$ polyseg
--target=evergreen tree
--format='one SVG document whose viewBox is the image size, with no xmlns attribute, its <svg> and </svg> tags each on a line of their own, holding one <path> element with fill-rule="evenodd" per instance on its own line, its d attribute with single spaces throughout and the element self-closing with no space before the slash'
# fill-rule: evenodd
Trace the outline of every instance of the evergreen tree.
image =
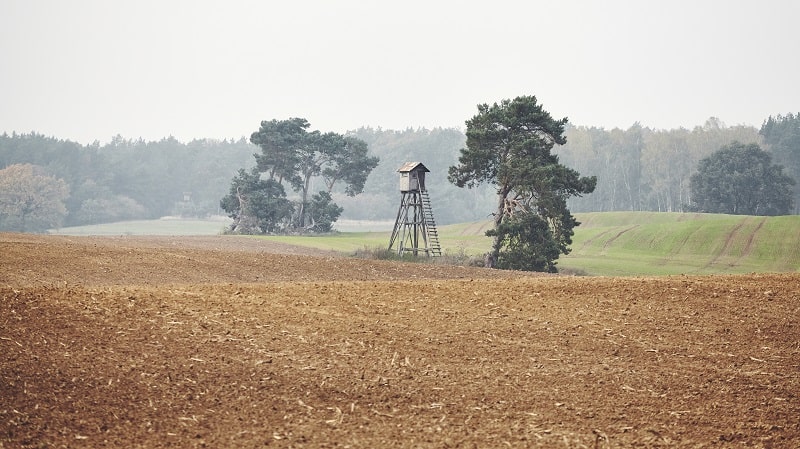
<svg viewBox="0 0 800 449">
<path fill-rule="evenodd" d="M 281 185 L 273 179 L 261 179 L 261 174 L 256 167 L 248 173 L 242 168 L 233 181 L 229 193 L 220 202 L 220 207 L 227 212 L 234 221 L 230 229 L 232 233 L 243 234 L 278 233 L 285 231 L 289 226 L 293 210 L 292 204 L 286 197 L 285 191 Z"/>
<path fill-rule="evenodd" d="M 762 126 L 759 133 L 763 136 L 767 147 L 774 157 L 776 163 L 782 164 L 786 170 L 786 174 L 795 180 L 800 180 L 800 114 L 791 114 L 779 115 L 775 118 L 769 117 Z M 793 190 L 794 213 L 800 213 L 800 183 L 796 183 Z"/>
<path fill-rule="evenodd" d="M 564 129 L 568 119 L 555 120 L 532 96 L 524 96 L 491 105 L 478 105 L 478 114 L 467 121 L 466 148 L 462 149 L 458 166 L 450 166 L 448 179 L 459 187 L 474 187 L 483 183 L 494 184 L 497 194 L 497 208 L 494 214 L 494 230 L 490 232 L 494 239 L 489 259 L 499 267 L 527 270 L 555 271 L 555 260 L 560 253 L 568 254 L 574 227 L 579 225 L 567 208 L 565 200 L 571 196 L 592 193 L 596 184 L 596 178 L 580 177 L 579 173 L 560 164 L 557 156 L 551 153 L 553 146 L 565 144 Z M 534 257 L 545 261 L 540 263 L 527 258 L 514 257 L 521 246 L 538 252 Z M 551 247 L 558 248 L 558 253 L 552 253 Z M 547 223 L 547 233 L 540 223 Z M 548 244 L 537 244 L 537 240 Z"/>
<path fill-rule="evenodd" d="M 342 180 L 347 184 L 345 191 L 348 195 L 355 195 L 361 192 L 367 177 L 378 162 L 377 158 L 367 156 L 367 144 L 354 137 L 347 137 L 333 132 L 323 133 L 318 131 L 308 132 L 310 124 L 303 118 L 293 118 L 286 120 L 262 121 L 259 130 L 252 134 L 251 142 L 261 148 L 261 154 L 254 154 L 257 163 L 252 175 L 265 174 L 267 180 L 247 181 L 251 184 L 262 185 L 256 190 L 263 190 L 264 182 L 273 183 L 283 191 L 283 181 L 287 182 L 300 196 L 293 208 L 296 212 L 290 226 L 300 232 L 325 228 L 326 233 L 343 210 L 332 202 L 331 190 L 336 182 Z M 237 182 L 244 182 L 247 175 L 240 172 L 229 195 L 222 202 L 228 209 L 237 205 L 243 209 L 238 212 L 228 212 L 241 215 L 243 223 L 255 214 L 255 203 L 246 197 L 234 199 L 234 188 Z M 323 195 L 318 194 L 309 202 L 312 180 L 316 177 L 323 177 L 329 191 Z M 253 227 L 241 225 L 240 232 Z"/>
<path fill-rule="evenodd" d="M 318 233 L 324 233 L 331 232 L 334 224 L 342 213 L 343 209 L 334 203 L 330 194 L 325 191 L 321 191 L 312 196 L 309 206 L 309 214 L 311 223 L 311 231 Z"/>
</svg>

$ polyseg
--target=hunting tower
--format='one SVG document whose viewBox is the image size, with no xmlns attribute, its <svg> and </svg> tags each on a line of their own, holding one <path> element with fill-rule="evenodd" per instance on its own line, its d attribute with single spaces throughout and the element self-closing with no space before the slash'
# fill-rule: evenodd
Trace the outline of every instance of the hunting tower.
<svg viewBox="0 0 800 449">
<path fill-rule="evenodd" d="M 389 251 L 398 241 L 397 252 L 400 256 L 409 251 L 416 256 L 421 252 L 428 256 L 441 256 L 441 248 L 429 198 L 425 185 L 425 173 L 429 171 L 421 162 L 407 162 L 397 170 L 400 174 L 400 183 L 401 201 L 393 231 L 390 238 Z"/>
</svg>

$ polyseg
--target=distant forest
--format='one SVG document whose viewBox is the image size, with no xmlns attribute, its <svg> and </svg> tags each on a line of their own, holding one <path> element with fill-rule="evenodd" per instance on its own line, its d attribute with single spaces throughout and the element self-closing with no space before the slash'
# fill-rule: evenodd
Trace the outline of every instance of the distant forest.
<svg viewBox="0 0 800 449">
<path fill-rule="evenodd" d="M 0 134 L 0 169 L 25 162 L 42 167 L 53 176 L 64 180 L 70 191 L 66 204 L 68 213 L 62 226 L 68 226 L 167 216 L 202 217 L 222 214 L 219 201 L 227 194 L 238 169 L 255 165 L 253 155 L 261 150 L 244 138 L 233 140 L 199 139 L 184 143 L 171 137 L 156 141 L 130 140 L 118 136 L 106 144 L 84 145 L 35 133 L 19 134 Z M 800 114 L 767 118 L 760 129 L 750 126 L 728 126 L 713 117 L 694 129 L 655 130 L 636 124 L 624 130 L 569 126 L 566 132 L 567 144 L 553 149 L 563 164 L 575 169 L 583 176 L 598 176 L 595 193 L 569 201 L 571 212 L 612 211 L 686 211 L 690 201 L 689 180 L 700 160 L 732 142 L 755 143 L 772 154 L 774 162 L 782 164 L 790 177 L 800 181 Z M 490 186 L 470 190 L 458 188 L 447 181 L 448 167 L 456 164 L 466 139 L 462 130 L 448 128 L 391 130 L 363 128 L 346 133 L 368 142 L 370 153 L 381 161 L 367 179 L 363 193 L 351 198 L 341 192 L 334 192 L 334 201 L 344 208 L 341 219 L 394 220 L 400 200 L 398 168 L 406 161 L 420 161 L 430 170 L 426 180 L 437 222 L 444 224 L 485 219 L 496 208 L 494 192 Z M 795 214 L 800 204 L 800 186 L 795 184 Z"/>
</svg>

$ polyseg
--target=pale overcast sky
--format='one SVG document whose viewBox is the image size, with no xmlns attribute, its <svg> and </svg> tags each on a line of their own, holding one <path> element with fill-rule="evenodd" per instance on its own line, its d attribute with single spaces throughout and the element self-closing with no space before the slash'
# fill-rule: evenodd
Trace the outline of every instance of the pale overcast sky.
<svg viewBox="0 0 800 449">
<path fill-rule="evenodd" d="M 800 0 L 723 1 L 699 0 L 644 1 L 640 0 L 508 1 L 425 1 L 383 2 L 375 0 L 244 1 L 224 0 L 0 0 L 0 132 L 36 132 L 84 143 L 109 141 L 116 134 L 133 139 L 157 140 L 171 135 L 183 141 L 199 138 L 236 138 L 252 134 L 263 120 L 305 117 L 315 130 L 345 132 L 365 125 L 387 129 L 459 127 L 476 113 L 476 104 L 533 94 L 555 117 L 567 116 L 574 125 L 627 128 L 635 122 L 658 129 L 701 126 L 712 115 L 729 125 L 759 125 L 770 115 L 800 112 Z"/>
</svg>

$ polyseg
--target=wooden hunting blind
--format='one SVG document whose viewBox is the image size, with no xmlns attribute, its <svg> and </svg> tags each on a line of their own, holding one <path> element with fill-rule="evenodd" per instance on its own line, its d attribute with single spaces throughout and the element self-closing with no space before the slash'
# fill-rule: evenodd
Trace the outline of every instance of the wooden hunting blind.
<svg viewBox="0 0 800 449">
<path fill-rule="evenodd" d="M 419 191 L 425 191 L 425 173 L 430 171 L 421 163 L 417 162 L 406 162 L 398 171 L 400 174 L 400 192 Z"/>
<path fill-rule="evenodd" d="M 428 193 L 425 187 L 425 173 L 430 172 L 421 162 L 407 162 L 397 170 L 400 174 L 400 183 L 401 201 L 396 220 L 389 244 L 389 251 L 398 242 L 397 252 L 400 256 L 409 251 L 416 256 L 421 252 L 428 256 L 441 256 L 441 248 Z"/>
</svg>

